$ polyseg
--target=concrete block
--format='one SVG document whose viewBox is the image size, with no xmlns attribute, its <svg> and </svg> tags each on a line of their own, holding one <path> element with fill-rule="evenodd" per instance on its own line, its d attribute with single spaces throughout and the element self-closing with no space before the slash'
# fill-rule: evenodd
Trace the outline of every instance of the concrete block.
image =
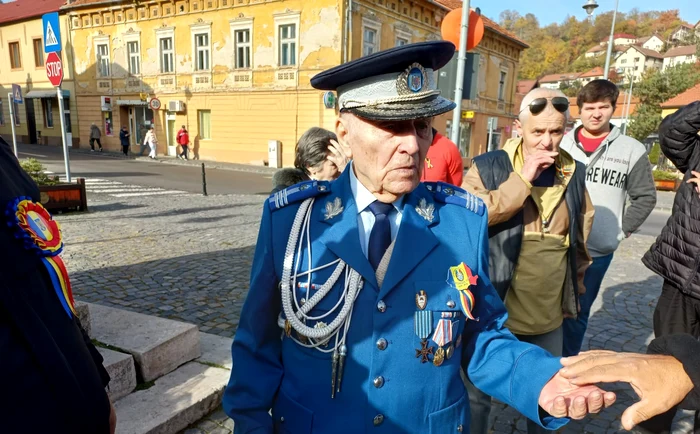
<svg viewBox="0 0 700 434">
<path fill-rule="evenodd" d="M 232 338 L 227 338 L 216 335 L 200 332 L 200 338 L 201 356 L 195 360 L 203 363 L 212 364 L 230 370 L 232 369 L 232 359 L 231 350 Z"/>
<path fill-rule="evenodd" d="M 90 312 L 89 308 L 87 304 L 83 302 L 76 301 L 74 307 L 79 320 L 83 328 L 88 335 L 88 336 L 92 337 L 92 330 Z"/>
<path fill-rule="evenodd" d="M 129 394 L 135 389 L 137 384 L 136 375 L 136 371 L 133 356 L 103 348 L 97 348 L 104 359 L 104 365 L 111 378 L 109 383 L 108 394 L 110 398 L 113 402 Z"/>
<path fill-rule="evenodd" d="M 195 325 L 103 306 L 95 304 L 89 304 L 91 313 L 94 338 L 101 342 L 115 347 L 132 355 L 136 364 L 137 374 L 140 381 L 151 381 L 173 371 L 178 367 L 200 356 L 199 331 Z"/>
<path fill-rule="evenodd" d="M 195 362 L 191 362 L 156 380 L 155 385 L 148 389 L 135 392 L 114 403 L 118 420 L 116 432 L 120 434 L 170 434 L 179 432 L 213 411 L 220 405 L 224 389 L 228 381 L 230 374 L 228 370 L 208 366 Z"/>
</svg>

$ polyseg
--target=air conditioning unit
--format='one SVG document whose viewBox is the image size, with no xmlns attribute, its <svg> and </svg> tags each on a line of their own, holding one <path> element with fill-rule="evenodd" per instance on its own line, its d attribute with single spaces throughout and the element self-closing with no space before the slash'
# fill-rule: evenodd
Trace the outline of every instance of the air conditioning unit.
<svg viewBox="0 0 700 434">
<path fill-rule="evenodd" d="M 172 112 L 183 112 L 185 109 L 185 105 L 182 101 L 176 100 L 174 101 L 169 101 L 168 106 L 168 110 Z"/>
</svg>

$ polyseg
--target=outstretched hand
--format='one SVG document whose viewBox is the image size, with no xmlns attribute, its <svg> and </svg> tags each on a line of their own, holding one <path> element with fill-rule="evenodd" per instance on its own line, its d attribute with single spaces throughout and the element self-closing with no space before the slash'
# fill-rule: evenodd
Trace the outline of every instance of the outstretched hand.
<svg viewBox="0 0 700 434">
<path fill-rule="evenodd" d="M 615 393 L 602 390 L 594 385 L 586 384 L 577 385 L 573 384 L 558 372 L 544 387 L 541 392 L 538 403 L 541 408 L 551 415 L 558 418 L 567 417 L 574 419 L 581 419 L 590 413 L 597 413 L 613 404 L 616 399 Z"/>
</svg>

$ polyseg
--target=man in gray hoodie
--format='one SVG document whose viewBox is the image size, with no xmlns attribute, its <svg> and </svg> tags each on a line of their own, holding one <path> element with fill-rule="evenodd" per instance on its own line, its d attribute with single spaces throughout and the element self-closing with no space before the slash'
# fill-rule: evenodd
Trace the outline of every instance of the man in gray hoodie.
<svg viewBox="0 0 700 434">
<path fill-rule="evenodd" d="M 618 127 L 610 123 L 619 94 L 618 86 L 607 80 L 594 80 L 582 88 L 578 95 L 577 100 L 582 125 L 569 132 L 559 146 L 587 167 L 586 186 L 595 208 L 595 216 L 592 229 L 587 242 L 588 250 L 593 260 L 584 277 L 585 294 L 580 297 L 580 312 L 577 319 L 564 319 L 564 357 L 579 354 L 587 326 L 591 307 L 598 293 L 605 274 L 620 242 L 638 229 L 652 211 L 656 203 L 656 193 L 650 164 L 645 146 L 633 138 L 622 134 Z M 626 200 L 629 195 L 630 206 L 625 209 Z"/>
</svg>

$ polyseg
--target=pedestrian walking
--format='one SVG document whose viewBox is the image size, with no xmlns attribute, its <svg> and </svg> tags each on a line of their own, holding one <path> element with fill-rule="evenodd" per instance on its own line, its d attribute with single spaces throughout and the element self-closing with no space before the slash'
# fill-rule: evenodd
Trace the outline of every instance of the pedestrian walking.
<svg viewBox="0 0 700 434">
<path fill-rule="evenodd" d="M 561 91 L 537 87 L 524 97 L 515 125 L 520 138 L 509 140 L 502 150 L 493 151 L 476 157 L 464 180 L 464 187 L 484 201 L 488 210 L 489 238 L 489 277 L 509 313 L 505 325 L 519 340 L 536 345 L 554 356 L 561 356 L 563 337 L 562 324 L 565 316 L 576 317 L 579 297 L 585 290 L 583 276 L 591 261 L 585 246 L 593 219 L 594 209 L 585 187 L 585 167 L 560 148 L 568 116 L 569 102 Z M 469 385 L 472 410 L 471 434 L 486 434 L 492 399 L 474 382 Z M 526 425 L 529 434 L 546 432 L 543 428 L 531 420 Z"/>
<path fill-rule="evenodd" d="M 151 126 L 146 134 L 144 138 L 144 145 L 146 145 L 150 148 L 149 157 L 152 159 L 156 159 L 156 155 L 157 139 L 155 133 L 155 127 Z"/>
<path fill-rule="evenodd" d="M 33 432 L 59 434 L 106 434 L 115 432 L 116 414 L 105 390 L 111 379 L 103 365 L 103 359 L 83 329 L 75 311 L 68 272 L 60 256 L 63 244 L 60 228 L 40 202 L 40 193 L 36 184 L 22 168 L 5 141 L 0 137 L 0 247 L 0 352 L 0 433 Z"/>
<path fill-rule="evenodd" d="M 438 93 L 433 73 L 453 58 L 454 46 L 443 40 L 405 45 L 370 55 L 315 75 L 310 84 L 318 90 L 337 90 L 340 111 L 335 130 L 339 142 L 348 144 L 354 159 L 336 181 L 306 181 L 272 195 L 265 203 L 252 268 L 250 288 L 232 346 L 233 367 L 222 405 L 239 432 L 337 433 L 469 432 L 468 397 L 460 377 L 463 370 L 481 388 L 549 429 L 557 429 L 568 421 L 564 417 L 580 418 L 613 402 L 615 396 L 592 386 L 572 387 L 557 374 L 561 362 L 542 349 L 519 341 L 502 326 L 508 316 L 488 277 L 487 217 L 482 201 L 457 187 L 442 183 L 420 183 L 425 156 L 432 140 L 432 117 L 453 110 L 456 105 Z"/>
<path fill-rule="evenodd" d="M 182 152 L 178 156 L 178 158 L 186 160 L 188 159 L 188 155 L 189 135 L 185 125 L 182 125 L 181 129 L 177 132 L 177 143 L 182 147 Z"/>
<path fill-rule="evenodd" d="M 656 193 L 651 167 L 645 146 L 633 138 L 622 134 L 620 128 L 610 123 L 619 93 L 617 86 L 609 80 L 593 80 L 582 88 L 578 95 L 577 100 L 582 125 L 568 133 L 562 141 L 561 148 L 587 167 L 586 185 L 596 212 L 587 246 L 593 262 L 586 272 L 584 279 L 585 293 L 580 296 L 580 311 L 577 318 L 565 318 L 563 326 L 564 332 L 563 357 L 574 356 L 580 352 L 586 330 L 591 308 L 598 294 L 605 274 L 621 241 L 627 238 L 640 227 L 655 207 Z M 625 205 L 629 198 L 629 206 Z"/>
<path fill-rule="evenodd" d="M 461 186 L 463 177 L 463 164 L 461 155 L 457 145 L 448 138 L 438 133 L 436 129 L 433 129 L 433 140 L 425 159 L 423 174 L 420 181 L 427 182 L 435 182 L 439 181 L 448 183 L 457 186 Z"/>
<path fill-rule="evenodd" d="M 679 333 L 688 333 L 697 339 L 700 338 L 700 241 L 700 167 L 700 100 L 686 106 L 664 119 L 659 130 L 660 147 L 665 156 L 685 175 L 675 197 L 672 214 L 656 241 L 642 259 L 643 264 L 662 277 L 664 281 L 653 317 L 654 334 L 656 338 Z M 675 414 L 675 408 L 642 424 L 645 429 L 655 433 L 668 432 Z M 700 432 L 700 415 L 696 413 L 695 424 L 695 432 Z"/>
<path fill-rule="evenodd" d="M 130 145 L 130 134 L 126 126 L 122 126 L 119 136 L 120 137 L 120 141 L 122 148 L 122 150 L 125 156 L 128 156 L 128 153 Z"/>
<path fill-rule="evenodd" d="M 96 151 L 94 145 L 95 141 L 97 143 L 99 147 L 99 151 L 102 152 L 102 147 L 100 139 L 101 137 L 101 132 L 99 128 L 95 123 L 92 123 L 90 129 L 90 137 L 89 142 L 91 149 L 92 152 Z"/>
</svg>

